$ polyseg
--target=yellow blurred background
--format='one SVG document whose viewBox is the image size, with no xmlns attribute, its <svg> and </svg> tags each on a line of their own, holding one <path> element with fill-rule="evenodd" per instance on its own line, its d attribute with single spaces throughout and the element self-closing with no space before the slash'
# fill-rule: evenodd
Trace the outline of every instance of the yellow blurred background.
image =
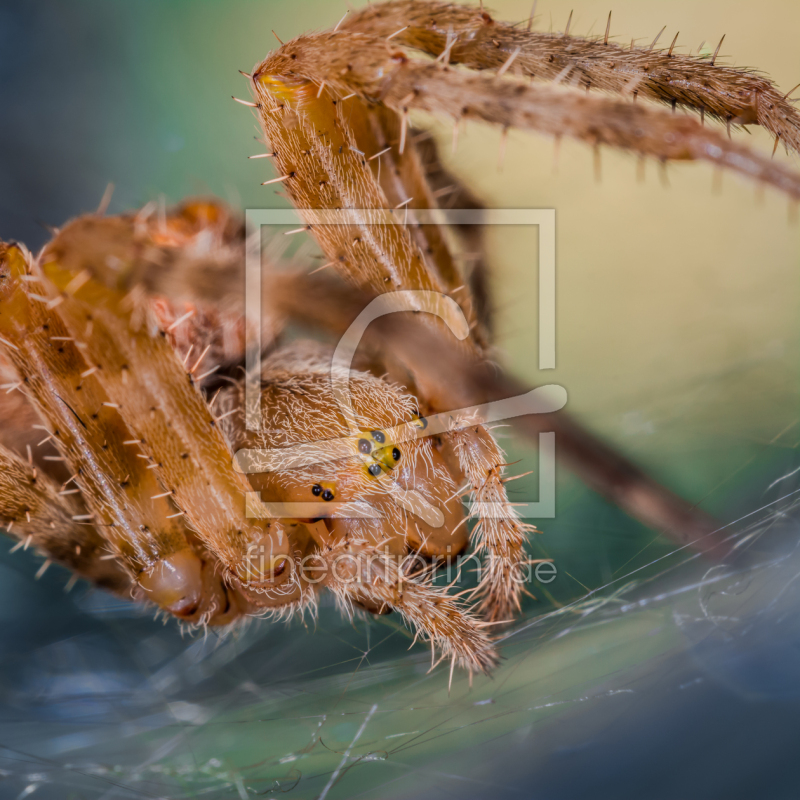
<svg viewBox="0 0 800 800">
<path fill-rule="evenodd" d="M 661 417 L 676 414 L 671 397 L 694 398 L 694 413 L 706 417 L 708 403 L 716 406 L 710 424 L 725 424 L 720 416 L 732 413 L 757 436 L 776 436 L 796 413 L 800 227 L 791 223 L 787 198 L 731 175 L 720 176 L 707 164 L 668 165 L 665 184 L 660 165 L 649 162 L 644 183 L 638 181 L 636 158 L 608 150 L 602 152 L 601 180 L 596 181 L 591 150 L 564 140 L 557 159 L 551 140 L 511 131 L 502 172 L 497 169 L 500 133 L 475 124 L 459 137 L 458 153 L 447 156 L 452 168 L 472 184 L 491 207 L 553 207 L 557 213 L 558 366 L 555 377 L 569 389 L 571 410 L 590 416 L 612 436 L 657 429 Z M 787 91 L 800 80 L 800 52 L 796 45 L 800 24 L 800 4 L 771 0 L 759 5 L 729 2 L 613 3 L 612 32 L 620 42 L 652 40 L 665 23 L 664 42 L 680 30 L 679 45 L 696 53 L 702 41 L 713 50 L 723 33 L 722 63 L 759 67 Z M 489 232 L 495 267 L 500 343 L 516 370 L 537 383 L 551 378 L 536 371 L 536 280 L 529 267 L 535 235 L 497 228 Z M 537 29 L 562 29 L 573 6 L 572 33 L 603 33 L 608 3 L 578 2 L 565 5 L 538 3 Z M 713 379 L 739 372 L 751 374 L 733 397 L 714 397 Z M 494 2 L 498 17 L 516 21 L 529 13 L 528 2 Z M 749 135 L 739 132 L 733 136 L 769 153 L 774 142 L 758 128 Z M 449 131 L 442 131 L 442 151 L 449 154 Z"/>
</svg>

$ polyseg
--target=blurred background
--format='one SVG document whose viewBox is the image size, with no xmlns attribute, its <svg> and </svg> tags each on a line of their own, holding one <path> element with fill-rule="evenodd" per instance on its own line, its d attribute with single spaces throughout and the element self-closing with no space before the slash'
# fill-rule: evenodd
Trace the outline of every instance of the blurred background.
<svg viewBox="0 0 800 800">
<path fill-rule="evenodd" d="M 800 662 L 798 518 L 794 506 L 800 491 L 798 360 L 800 230 L 785 198 L 703 165 L 648 166 L 641 182 L 634 158 L 604 150 L 598 182 L 591 150 L 565 141 L 556 160 L 552 140 L 511 131 L 502 170 L 498 168 L 500 132 L 473 122 L 464 129 L 452 154 L 450 127 L 419 116 L 416 123 L 434 129 L 450 166 L 489 207 L 557 209 L 557 370 L 537 372 L 536 230 L 489 229 L 500 353 L 513 371 L 530 381 L 565 385 L 571 413 L 670 487 L 725 522 L 747 558 L 730 566 L 706 563 L 624 516 L 560 469 L 555 520 L 543 520 L 532 554 L 555 558 L 559 577 L 547 586 L 534 585 L 522 620 L 504 636 L 504 662 L 492 680 L 457 675 L 448 693 L 446 668 L 427 675 L 428 658 L 393 617 L 345 622 L 327 605 L 315 627 L 258 624 L 225 638 L 182 635 L 177 627 L 81 584 L 65 596 L 66 573 L 55 568 L 34 582 L 39 561 L 0 542 L 0 798 L 301 797 L 577 797 L 795 797 Z M 115 183 L 112 214 L 161 198 L 172 203 L 189 194 L 215 194 L 242 208 L 284 207 L 285 201 L 260 183 L 274 176 L 268 162 L 246 160 L 263 149 L 252 112 L 230 100 L 249 91 L 241 75 L 283 39 L 336 24 L 348 6 L 331 0 L 50 2 L 0 3 L 0 239 L 43 245 L 49 226 L 96 208 L 109 182 Z M 800 6 L 792 0 L 616 1 L 611 32 L 620 41 L 678 38 L 685 51 L 712 51 L 725 33 L 720 61 L 762 69 L 786 92 L 800 81 Z M 596 0 L 539 1 L 535 28 L 562 31 L 573 9 L 572 33 L 603 33 L 609 6 Z M 494 0 L 495 17 L 517 22 L 531 13 L 528 1 Z M 536 452 L 508 437 L 509 457 L 536 471 Z M 773 144 L 760 129 L 733 135 L 768 153 Z M 513 485 L 517 499 L 536 499 L 536 473 Z"/>
</svg>

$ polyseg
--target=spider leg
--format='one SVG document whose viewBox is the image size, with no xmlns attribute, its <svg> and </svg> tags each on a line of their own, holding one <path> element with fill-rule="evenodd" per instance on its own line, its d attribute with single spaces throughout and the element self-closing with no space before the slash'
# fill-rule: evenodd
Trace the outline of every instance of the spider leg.
<svg viewBox="0 0 800 800">
<path fill-rule="evenodd" d="M 472 672 L 488 673 L 497 663 L 497 654 L 491 642 L 478 621 L 444 590 L 422 580 L 410 580 L 405 576 L 402 563 L 375 546 L 362 540 L 340 540 L 320 549 L 309 561 L 309 568 L 323 585 L 335 594 L 338 603 L 345 613 L 350 612 L 353 601 L 364 599 L 376 606 L 387 605 L 399 612 L 407 623 L 440 650 L 442 658 L 452 659 L 460 666 Z"/>
<path fill-rule="evenodd" d="M 464 312 L 459 315 L 452 305 L 440 304 L 441 314 L 453 330 L 468 324 L 472 334 L 461 345 L 477 356 L 481 351 L 482 333 L 477 326 L 470 295 L 458 292 L 463 282 L 445 244 L 434 230 L 436 226 L 424 226 L 423 230 L 405 224 L 404 210 L 390 210 L 388 196 L 417 191 L 420 204 L 435 207 L 420 161 L 413 153 L 382 154 L 395 177 L 379 179 L 362 148 L 379 146 L 393 138 L 389 123 L 396 115 L 385 108 L 377 118 L 356 98 L 337 101 L 308 81 L 293 82 L 267 73 L 262 79 L 253 74 L 254 89 L 261 102 L 261 123 L 274 150 L 276 167 L 288 176 L 284 186 L 329 260 L 346 279 L 373 293 L 412 289 L 403 298 L 410 310 L 421 308 L 431 292 L 452 298 Z M 387 358 L 386 366 L 394 378 L 408 383 L 408 370 Z M 436 396 L 437 383 L 423 385 L 413 382 L 413 391 L 428 399 Z M 442 319 L 426 313 L 424 323 L 448 336 Z M 327 209 L 339 209 L 333 219 Z"/>
<path fill-rule="evenodd" d="M 404 121 L 391 110 L 379 105 L 369 105 L 356 96 L 345 101 L 342 107 L 342 116 L 349 126 L 362 152 L 375 154 L 368 159 L 373 175 L 383 190 L 389 209 L 405 208 L 423 210 L 434 210 L 439 206 L 426 176 L 426 168 L 416 141 L 418 136 L 424 139 L 425 135 L 410 128 L 403 132 Z M 407 226 L 430 270 L 435 273 L 442 286 L 450 293 L 462 283 L 460 272 L 452 258 L 442 225 L 425 225 L 415 222 Z"/>
<path fill-rule="evenodd" d="M 124 443 L 133 437 L 119 413 L 119 404 L 111 402 L 96 376 L 97 368 L 89 367 L 74 337 L 68 334 L 53 304 L 46 299 L 42 282 L 30 272 L 30 260 L 20 248 L 3 246 L 0 250 L 2 269 L 2 311 L 0 315 L 0 330 L 7 355 L 47 424 L 50 435 L 75 476 L 74 483 L 82 492 L 91 513 L 74 515 L 75 522 L 90 522 L 105 536 L 112 554 L 118 557 L 154 601 L 177 615 L 192 618 L 197 612 L 202 602 L 201 563 L 188 544 L 182 522 L 174 515 L 175 507 L 143 460 L 134 458 Z"/>
<path fill-rule="evenodd" d="M 370 161 L 373 173 L 383 190 L 390 208 L 405 208 L 435 213 L 442 205 L 439 198 L 446 194 L 448 208 L 482 210 L 480 202 L 441 165 L 433 138 L 424 132 L 409 128 L 401 151 L 404 121 L 396 113 L 380 105 L 367 105 L 359 97 L 352 97 L 344 105 L 347 120 L 361 149 L 378 155 Z M 429 270 L 435 274 L 447 293 L 458 300 L 470 327 L 472 339 L 482 348 L 488 345 L 487 285 L 482 250 L 482 225 L 459 225 L 452 228 L 442 224 L 423 224 L 413 219 L 406 227 L 424 257 Z M 459 239 L 471 257 L 477 256 L 467 278 L 470 291 L 466 295 L 462 294 L 465 284 L 464 272 L 452 254 Z"/>
<path fill-rule="evenodd" d="M 529 534 L 537 530 L 534 526 L 521 521 L 508 499 L 503 480 L 504 465 L 504 453 L 490 432 L 483 426 L 453 430 L 449 436 L 462 471 L 471 484 L 472 514 L 477 520 L 471 535 L 476 551 L 483 556 L 485 570 L 477 592 L 481 599 L 481 611 L 489 619 L 495 621 L 510 621 L 519 613 L 521 596 L 526 578 L 525 569 L 527 562 L 525 546 Z"/>
<path fill-rule="evenodd" d="M 545 81 L 562 80 L 567 84 L 624 95 L 632 93 L 647 99 L 694 110 L 724 121 L 740 124 L 759 124 L 795 152 L 800 152 L 800 114 L 771 80 L 751 70 L 719 65 L 714 58 L 675 53 L 675 40 L 669 48 L 655 49 L 656 42 L 644 47 L 624 47 L 604 37 L 587 38 L 559 33 L 543 33 L 496 21 L 482 9 L 433 0 L 396 0 L 392 2 L 371 5 L 348 17 L 341 28 L 386 38 L 390 35 L 396 43 L 478 70 L 510 69 L 512 73 Z"/>
<path fill-rule="evenodd" d="M 265 74 L 263 80 L 254 78 L 252 87 L 261 101 L 260 121 L 276 155 L 273 160 L 276 168 L 285 175 L 284 186 L 293 202 L 306 217 L 308 229 L 317 240 L 326 256 L 346 278 L 360 286 L 378 292 L 402 289 L 415 289 L 444 292 L 447 285 L 429 266 L 421 249 L 403 224 L 393 224 L 389 202 L 382 186 L 374 177 L 364 146 L 356 137 L 351 120 L 368 136 L 371 132 L 371 122 L 363 105 L 335 100 L 324 89 L 318 98 L 318 87 L 307 80 L 296 85 Z M 342 209 L 346 215 L 346 225 L 340 220 L 328 224 L 324 209 Z M 403 209 L 395 213 L 396 220 L 402 221 Z M 385 218 L 388 224 L 374 224 Z"/>
<path fill-rule="evenodd" d="M 482 211 L 485 207 L 441 162 L 434 139 L 424 131 L 409 129 L 404 148 L 400 150 L 403 121 L 396 113 L 380 105 L 368 105 L 357 97 L 352 97 L 342 104 L 341 120 L 349 126 L 360 149 L 365 153 L 376 153 L 372 158 L 368 158 L 374 177 L 384 191 L 389 208 L 407 207 L 414 210 L 434 211 L 442 207 Z M 448 294 L 457 298 L 470 326 L 471 337 L 480 348 L 487 348 L 491 327 L 491 302 L 489 297 L 488 270 L 484 255 L 483 226 L 479 224 L 448 226 L 441 224 L 423 224 L 413 220 L 406 226 L 423 255 L 430 271 L 434 273 Z M 453 254 L 455 243 L 451 239 L 459 241 L 471 266 L 468 270 L 457 264 Z M 469 290 L 466 295 L 459 294 L 466 284 Z M 446 198 L 446 205 L 439 199 Z"/>
<path fill-rule="evenodd" d="M 0 445 L 0 523 L 15 537 L 34 544 L 49 559 L 62 564 L 97 585 L 142 601 L 153 601 L 187 621 L 221 626 L 233 621 L 248 604 L 220 579 L 215 560 L 171 512 L 175 511 L 164 497 L 152 500 L 149 493 L 162 490 L 141 461 L 129 462 L 129 455 L 112 444 L 131 435 L 109 425 L 109 418 L 95 412 L 100 399 L 89 375 L 80 381 L 81 391 L 73 397 L 59 379 L 74 359 L 85 373 L 89 365 L 78 360 L 58 319 L 51 314 L 43 316 L 50 336 L 50 355 L 59 354 L 48 361 L 61 397 L 80 418 L 104 440 L 100 460 L 106 478 L 126 470 L 125 493 L 127 516 L 136 522 L 132 532 L 134 549 L 143 555 L 132 554 L 122 531 L 125 524 L 101 524 L 109 503 L 100 502 L 99 517 L 86 512 L 98 510 L 96 499 L 114 487 L 80 458 L 70 457 L 71 436 L 61 426 L 66 420 L 51 403 L 54 397 L 43 386 L 34 355 L 21 370 L 20 384 L 32 397 L 16 389 L 10 394 L 14 404 L 3 403 L 4 418 L 15 422 L 2 430 L 3 443 L 15 445 L 18 451 L 28 450 L 28 463 Z M 176 578 L 183 578 L 187 596 L 175 603 Z M 54 456 L 52 449 L 36 447 L 50 442 L 64 455 Z M 43 415 L 38 415 L 31 399 L 40 404 Z M 145 525 L 157 533 L 144 533 Z M 158 510 L 168 516 L 159 520 Z M 83 497 L 91 501 L 88 510 Z M 200 557 L 200 567 L 192 552 Z"/>
<path fill-rule="evenodd" d="M 484 228 L 483 224 L 460 224 L 454 227 L 454 233 L 461 246 L 463 263 L 459 275 L 462 281 L 466 280 L 477 320 L 484 332 L 482 337 L 490 340 L 494 329 L 491 290 L 489 283 L 489 268 L 485 253 Z M 485 210 L 483 203 L 455 176 L 444 166 L 440 158 L 435 140 L 430 136 L 420 135 L 417 142 L 412 141 L 419 154 L 431 193 L 440 207 L 452 209 L 461 209 L 481 212 Z"/>
<path fill-rule="evenodd" d="M 76 495 L 64 493 L 50 478 L 7 449 L 0 446 L 0 526 L 26 547 L 30 544 L 47 558 L 72 570 L 81 577 L 101 587 L 129 597 L 137 589 L 128 572 L 117 558 L 109 558 L 109 544 L 89 521 L 76 521 L 75 517 L 82 517 L 87 511 Z"/>
<path fill-rule="evenodd" d="M 28 459 L 40 472 L 44 472 L 55 481 L 63 482 L 69 478 L 71 474 L 65 462 L 53 460 L 56 456 L 53 449 L 52 440 L 35 406 L 25 391 L 24 383 L 10 364 L 4 362 L 4 355 L 0 351 L 0 445 Z"/>
<path fill-rule="evenodd" d="M 230 453 L 217 427 L 217 422 L 168 343 L 166 335 L 154 325 L 142 290 L 121 291 L 141 266 L 140 251 L 131 246 L 130 231 L 121 220 L 91 220 L 85 218 L 66 225 L 40 256 L 49 301 L 68 330 L 68 337 L 79 343 L 92 375 L 131 434 L 113 444 L 126 447 L 130 464 L 145 465 L 155 470 L 163 489 L 151 496 L 178 507 L 175 514 L 164 514 L 171 519 L 182 513 L 184 523 L 195 532 L 209 552 L 226 567 L 226 580 L 236 585 L 267 588 L 287 579 L 291 570 L 290 545 L 279 522 L 247 519 L 245 512 L 246 481 L 230 469 Z"/>
<path fill-rule="evenodd" d="M 341 98 L 354 93 L 368 102 L 379 102 L 406 118 L 411 110 L 420 110 L 455 120 L 478 119 L 505 127 L 514 127 L 555 136 L 568 136 L 595 147 L 605 145 L 662 160 L 703 160 L 773 186 L 796 199 L 800 199 L 800 175 L 745 146 L 737 144 L 691 118 L 673 115 L 663 110 L 610 97 L 599 96 L 564 87 L 529 85 L 517 81 L 455 71 L 439 64 L 411 59 L 393 44 L 369 35 L 339 31 L 301 37 L 283 46 L 258 65 L 252 76 L 264 125 L 279 103 L 266 101 L 270 87 L 292 85 L 292 91 L 315 95 L 314 87 L 326 83 L 326 90 Z M 291 170 L 286 181 L 291 184 Z"/>
<path fill-rule="evenodd" d="M 142 252 L 140 281 L 147 289 L 148 298 L 158 323 L 187 368 L 196 365 L 192 380 L 204 389 L 218 380 L 217 373 L 230 374 L 244 362 L 246 336 L 241 286 L 244 281 L 244 225 L 219 201 L 192 199 L 162 213 L 156 213 L 154 203 L 127 217 L 101 221 L 95 228 L 96 217 L 84 218 L 90 232 L 103 238 L 113 231 L 127 235 L 133 227 L 136 237 L 135 244 Z M 14 422 L 0 426 L 0 442 L 21 455 L 30 447 L 35 465 L 57 479 L 64 480 L 70 475 L 63 462 L 49 460 L 52 450 L 42 440 L 41 421 L 12 368 L 0 362 L 0 419 Z M 261 305 L 261 340 L 266 350 L 273 345 L 281 329 L 281 321 L 270 310 L 268 299 Z"/>
</svg>

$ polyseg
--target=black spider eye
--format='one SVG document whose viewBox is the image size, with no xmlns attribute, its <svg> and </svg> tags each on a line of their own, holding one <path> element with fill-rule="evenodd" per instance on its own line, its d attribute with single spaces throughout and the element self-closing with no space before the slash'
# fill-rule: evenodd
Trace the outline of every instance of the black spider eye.
<svg viewBox="0 0 800 800">
<path fill-rule="evenodd" d="M 372 445 L 368 440 L 364 439 L 360 439 L 358 443 L 358 448 L 361 453 L 365 454 L 369 454 L 372 449 Z"/>
<path fill-rule="evenodd" d="M 376 477 L 380 475 L 382 471 L 379 464 L 373 464 L 369 466 L 368 470 L 371 475 Z"/>
<path fill-rule="evenodd" d="M 380 431 L 372 431 L 371 434 L 374 440 L 381 444 L 385 443 L 385 435 Z"/>
<path fill-rule="evenodd" d="M 334 493 L 329 489 L 325 489 L 323 493 L 322 494 L 322 499 L 325 501 L 330 501 L 334 499 Z"/>
<path fill-rule="evenodd" d="M 392 451 L 392 458 L 398 463 L 401 458 L 401 452 L 398 448 L 394 447 Z"/>
<path fill-rule="evenodd" d="M 319 496 L 322 492 L 322 486 L 318 484 L 315 484 L 312 488 L 312 492 L 315 496 Z"/>
</svg>

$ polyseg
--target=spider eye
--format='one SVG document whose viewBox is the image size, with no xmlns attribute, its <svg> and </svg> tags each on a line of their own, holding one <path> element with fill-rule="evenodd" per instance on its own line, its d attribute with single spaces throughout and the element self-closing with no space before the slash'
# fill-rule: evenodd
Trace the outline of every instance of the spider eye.
<svg viewBox="0 0 800 800">
<path fill-rule="evenodd" d="M 315 484 L 312 490 L 315 496 L 321 496 L 322 500 L 328 502 L 334 499 L 336 495 L 336 483 L 331 481 L 322 481 L 318 484 Z"/>
<path fill-rule="evenodd" d="M 418 413 L 414 412 L 412 419 L 412 423 L 421 430 L 423 430 L 428 427 L 428 422 L 426 418 L 420 417 Z"/>
<path fill-rule="evenodd" d="M 384 433 L 376 430 L 371 432 L 371 435 L 374 440 L 380 444 L 384 444 L 386 440 Z"/>
<path fill-rule="evenodd" d="M 359 451 L 363 454 L 369 454 L 372 450 L 372 445 L 368 440 L 364 439 L 360 439 L 358 442 L 358 447 Z"/>
<path fill-rule="evenodd" d="M 275 565 L 271 571 L 271 577 L 275 578 L 281 575 L 285 571 L 287 566 L 289 562 L 289 558 L 285 558 L 281 560 Z"/>
<path fill-rule="evenodd" d="M 399 448 L 395 447 L 392 451 L 392 457 L 394 461 L 399 462 L 401 458 L 401 452 Z"/>
<path fill-rule="evenodd" d="M 374 463 L 368 467 L 368 471 L 372 476 L 377 477 L 381 474 L 382 470 L 380 464 Z"/>
</svg>

